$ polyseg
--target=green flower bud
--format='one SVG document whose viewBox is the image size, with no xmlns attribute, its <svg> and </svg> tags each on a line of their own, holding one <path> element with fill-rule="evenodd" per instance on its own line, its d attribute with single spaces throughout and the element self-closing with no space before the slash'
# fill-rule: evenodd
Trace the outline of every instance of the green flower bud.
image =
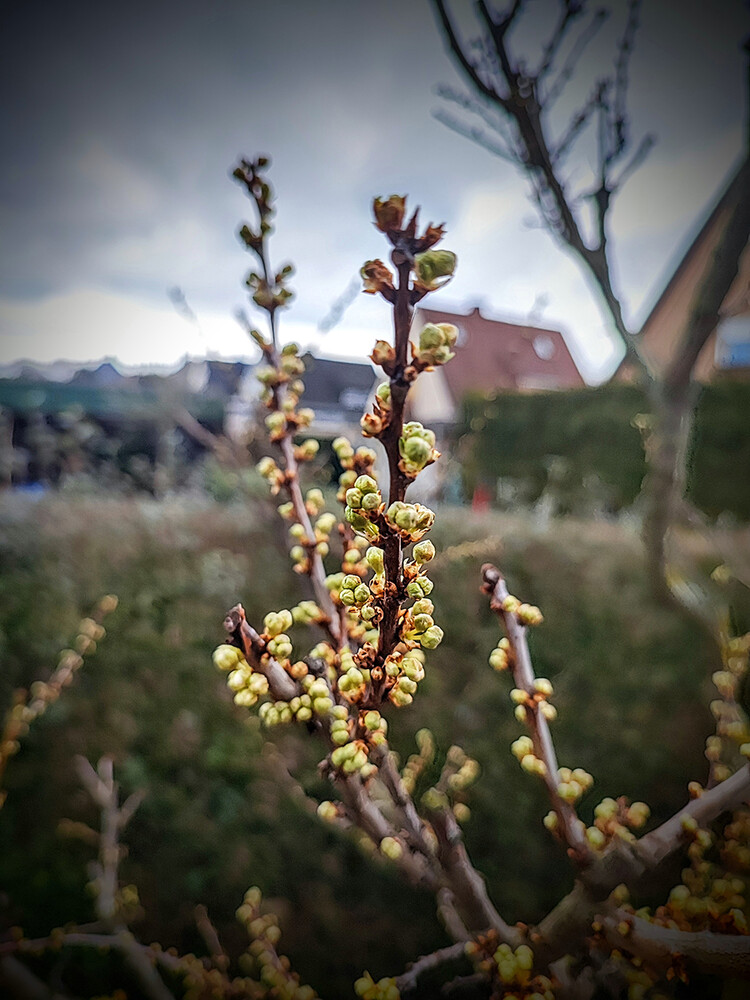
<svg viewBox="0 0 750 1000">
<path fill-rule="evenodd" d="M 353 457 L 354 455 L 354 450 L 349 440 L 345 437 L 342 436 L 335 439 L 332 443 L 332 448 L 340 462 Z"/>
<path fill-rule="evenodd" d="M 398 688 L 403 692 L 413 695 L 417 689 L 417 682 L 406 676 L 402 676 L 398 681 Z"/>
<path fill-rule="evenodd" d="M 425 539 L 414 546 L 412 554 L 415 561 L 419 564 L 423 564 L 430 561 L 434 558 L 436 550 L 434 545 L 431 540 Z"/>
<path fill-rule="evenodd" d="M 436 324 L 427 324 L 421 331 L 419 335 L 419 347 L 420 353 L 426 350 L 441 346 L 445 343 L 445 337 L 443 332 Z"/>
<path fill-rule="evenodd" d="M 405 506 L 396 513 L 395 522 L 398 527 L 405 531 L 411 531 L 416 527 L 417 521 L 417 514 L 414 508 L 410 506 Z"/>
<path fill-rule="evenodd" d="M 370 546 L 365 553 L 365 559 L 368 565 L 376 575 L 382 575 L 384 572 L 384 554 L 383 550 L 374 546 Z"/>
<path fill-rule="evenodd" d="M 427 649 L 434 649 L 439 645 L 443 638 L 444 634 L 443 629 L 436 625 L 429 628 L 420 636 L 419 640 L 422 646 Z"/>
<path fill-rule="evenodd" d="M 383 720 L 379 712 L 371 710 L 364 714 L 363 722 L 366 728 L 371 732 L 379 729 Z"/>
<path fill-rule="evenodd" d="M 294 515 L 294 504 L 290 501 L 277 506 L 278 512 L 283 518 L 287 519 L 291 519 Z"/>
<path fill-rule="evenodd" d="M 379 384 L 376 390 L 376 397 L 384 403 L 390 402 L 391 392 L 390 384 L 387 381 Z"/>
<path fill-rule="evenodd" d="M 336 524 L 336 518 L 334 514 L 327 512 L 320 515 L 315 523 L 315 529 L 325 535 L 330 535 Z"/>
<path fill-rule="evenodd" d="M 377 510 L 381 503 L 381 499 L 379 493 L 367 493 L 362 498 L 361 505 L 362 509 L 369 511 Z"/>
<path fill-rule="evenodd" d="M 259 461 L 256 466 L 256 469 L 263 478 L 268 478 L 276 472 L 277 466 L 273 458 L 266 456 Z"/>
<path fill-rule="evenodd" d="M 219 670 L 226 671 L 230 671 L 240 662 L 241 654 L 239 649 L 228 644 L 222 644 L 215 649 L 212 655 L 213 663 Z"/>
<path fill-rule="evenodd" d="M 415 256 L 415 270 L 419 282 L 429 290 L 434 290 L 446 282 L 440 282 L 441 278 L 449 279 L 454 273 L 457 259 L 455 254 L 450 251 L 433 249 Z"/>
<path fill-rule="evenodd" d="M 293 614 L 288 610 L 284 609 L 276 613 L 272 611 L 264 617 L 264 631 L 270 636 L 274 637 L 285 631 L 293 625 Z"/>
<path fill-rule="evenodd" d="M 336 820 L 338 816 L 338 809 L 334 803 L 326 800 L 319 803 L 317 810 L 317 816 L 326 822 L 332 822 Z"/>
<path fill-rule="evenodd" d="M 362 506 L 362 492 L 355 488 L 351 488 L 346 491 L 345 497 L 347 505 L 351 508 L 358 509 Z"/>
<path fill-rule="evenodd" d="M 414 630 L 419 633 L 422 633 L 434 626 L 434 620 L 430 614 L 418 614 L 414 616 Z"/>
<path fill-rule="evenodd" d="M 375 493 L 379 490 L 376 482 L 372 477 L 365 475 L 359 476 L 355 482 L 355 488 L 359 490 L 362 494 Z"/>
<path fill-rule="evenodd" d="M 290 556 L 295 563 L 302 563 L 307 557 L 306 549 L 299 545 L 295 545 L 290 550 Z"/>
<path fill-rule="evenodd" d="M 286 634 L 280 633 L 270 640 L 268 644 L 268 652 L 276 658 L 283 659 L 291 656 L 293 649 L 292 643 Z"/>
<path fill-rule="evenodd" d="M 383 838 L 380 843 L 380 851 L 387 857 L 394 862 L 399 860 L 403 855 L 403 845 L 395 838 L 390 836 Z"/>
<path fill-rule="evenodd" d="M 364 604 L 370 597 L 370 591 L 366 584 L 360 583 L 358 587 L 355 589 L 354 594 L 355 599 L 358 604 Z"/>
<path fill-rule="evenodd" d="M 433 453 L 433 449 L 428 442 L 421 438 L 417 437 L 412 437 L 400 442 L 400 450 L 402 457 L 415 466 L 421 469 L 430 459 Z"/>
</svg>

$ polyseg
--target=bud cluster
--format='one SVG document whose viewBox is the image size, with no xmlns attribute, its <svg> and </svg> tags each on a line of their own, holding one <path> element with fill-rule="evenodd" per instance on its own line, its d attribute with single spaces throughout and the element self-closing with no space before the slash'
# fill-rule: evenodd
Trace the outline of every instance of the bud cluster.
<svg viewBox="0 0 750 1000">
<path fill-rule="evenodd" d="M 415 359 L 427 367 L 441 366 L 456 356 L 452 349 L 455 345 L 458 337 L 458 328 L 452 324 L 444 323 L 434 324 L 430 323 L 424 326 L 419 335 L 419 345 L 414 350 Z"/>
<path fill-rule="evenodd" d="M 650 815 L 650 809 L 644 802 L 635 802 L 630 805 L 625 797 L 620 797 L 616 800 L 606 796 L 594 809 L 594 824 L 586 830 L 586 837 L 590 846 L 595 850 L 601 850 L 616 838 L 633 844 L 636 839 L 631 830 L 643 828 Z"/>
<path fill-rule="evenodd" d="M 479 969 L 501 988 L 493 992 L 493 996 L 501 996 L 506 1000 L 554 1000 L 553 981 L 546 976 L 533 974 L 534 958 L 533 950 L 527 945 L 523 944 L 514 949 L 504 941 L 494 948 L 497 937 L 488 934 L 485 938 L 481 936 L 466 945 L 466 953 Z"/>
<path fill-rule="evenodd" d="M 47 681 L 34 681 L 31 685 L 28 694 L 22 689 L 15 691 L 12 705 L 6 715 L 0 734 L 0 779 L 3 774 L 8 759 L 16 754 L 20 748 L 20 739 L 28 733 L 29 727 L 36 719 L 45 713 L 48 707 L 58 699 L 63 689 L 72 683 L 76 672 L 83 664 L 84 656 L 94 654 L 97 644 L 107 633 L 99 620 L 116 609 L 119 599 L 113 595 L 106 595 L 99 602 L 93 613 L 94 617 L 86 617 L 79 623 L 78 630 L 72 649 L 65 649 L 60 652 L 57 666 Z M 6 793 L 0 789 L 0 809 L 4 803 Z"/>
<path fill-rule="evenodd" d="M 426 428 L 419 421 L 410 421 L 404 425 L 402 434 L 399 440 L 399 451 L 401 458 L 399 465 L 401 471 L 411 478 L 415 477 L 419 472 L 438 458 L 440 454 L 434 447 L 436 440 L 434 432 Z"/>
<path fill-rule="evenodd" d="M 554 691 L 551 682 L 545 678 L 535 678 L 533 682 L 533 690 L 529 691 L 519 688 L 512 689 L 510 693 L 511 702 L 515 705 L 514 715 L 519 722 L 526 722 L 528 711 L 539 712 L 549 723 L 557 718 L 557 710 L 548 700 Z"/>
<path fill-rule="evenodd" d="M 243 902 L 236 912 L 237 918 L 244 927 L 251 940 L 248 950 L 254 961 L 261 984 L 266 988 L 267 995 L 282 997 L 286 1000 L 313 1000 L 317 995 L 311 986 L 300 984 L 299 976 L 292 972 L 288 958 L 278 955 L 275 948 L 281 937 L 281 932 L 276 915 L 272 913 L 261 913 L 261 890 L 253 886 L 245 895 Z"/>
<path fill-rule="evenodd" d="M 407 652 L 396 651 L 387 657 L 384 667 L 386 677 L 390 679 L 389 701 L 398 707 L 404 707 L 411 704 L 420 682 L 425 677 L 424 664 L 425 659 L 423 651 L 414 647 Z M 437 626 L 432 626 L 439 632 L 442 639 L 442 631 Z"/>
<path fill-rule="evenodd" d="M 428 508 L 418 503 L 412 504 L 401 501 L 395 501 L 388 508 L 385 515 L 388 522 L 400 532 L 405 542 L 418 542 L 432 526 L 435 518 L 434 512 Z"/>
<path fill-rule="evenodd" d="M 400 993 L 397 987 L 395 978 L 389 977 L 384 977 L 375 982 L 369 972 L 365 972 L 363 976 L 355 982 L 354 988 L 356 996 L 364 1000 L 400 1000 Z"/>
</svg>

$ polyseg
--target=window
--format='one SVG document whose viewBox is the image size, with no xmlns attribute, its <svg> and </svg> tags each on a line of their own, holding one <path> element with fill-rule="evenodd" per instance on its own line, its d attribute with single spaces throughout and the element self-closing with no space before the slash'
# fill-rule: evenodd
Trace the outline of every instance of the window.
<svg viewBox="0 0 750 1000">
<path fill-rule="evenodd" d="M 552 338 L 545 334 L 539 334 L 533 338 L 533 347 L 535 352 L 540 359 L 546 361 L 551 360 L 556 351 L 556 347 Z"/>
<path fill-rule="evenodd" d="M 750 368 L 750 315 L 746 315 L 727 318 L 720 323 L 717 329 L 715 359 L 717 367 L 724 369 Z"/>
</svg>

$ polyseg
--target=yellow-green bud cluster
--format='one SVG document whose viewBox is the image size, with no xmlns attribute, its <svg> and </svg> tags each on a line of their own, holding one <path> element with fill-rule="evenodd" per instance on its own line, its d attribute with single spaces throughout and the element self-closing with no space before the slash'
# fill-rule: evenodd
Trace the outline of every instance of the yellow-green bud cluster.
<svg viewBox="0 0 750 1000">
<path fill-rule="evenodd" d="M 410 421 L 404 425 L 402 434 L 399 440 L 399 450 L 401 457 L 400 466 L 403 472 L 410 476 L 414 476 L 418 473 L 428 464 L 434 461 L 439 457 L 439 453 L 435 450 L 435 436 L 433 432 L 425 427 L 419 421 Z"/>
<path fill-rule="evenodd" d="M 293 622 L 293 616 L 291 611 L 284 609 L 278 612 L 269 612 L 264 619 L 264 633 L 270 637 L 274 637 L 278 636 L 292 626 Z"/>
<path fill-rule="evenodd" d="M 279 365 L 280 369 L 287 377 L 292 378 L 302 375 L 305 370 L 304 362 L 298 357 L 299 347 L 296 343 L 290 343 L 285 345 L 281 350 L 280 364 Z"/>
<path fill-rule="evenodd" d="M 398 707 L 404 707 L 412 703 L 414 695 L 420 682 L 425 677 L 424 666 L 424 655 L 420 649 L 413 649 L 406 653 L 393 653 L 385 660 L 385 675 L 395 681 L 389 693 L 389 700 Z"/>
<path fill-rule="evenodd" d="M 361 726 L 366 730 L 368 739 L 372 744 L 376 746 L 384 744 L 386 740 L 387 728 L 387 721 L 380 714 L 377 710 L 370 710 L 361 714 L 360 719 Z"/>
<path fill-rule="evenodd" d="M 499 640 L 497 645 L 490 654 L 489 663 L 494 670 L 501 671 L 507 670 L 510 664 L 510 657 L 511 647 L 509 641 L 505 636 Z"/>
<path fill-rule="evenodd" d="M 278 493 L 284 481 L 284 474 L 279 468 L 273 458 L 269 456 L 265 456 L 256 464 L 256 470 L 268 483 L 271 488 L 273 494 Z"/>
<path fill-rule="evenodd" d="M 367 475 L 361 475 L 355 479 L 354 484 L 346 490 L 345 497 L 346 504 L 344 516 L 348 523 L 357 531 L 365 535 L 372 540 L 376 540 L 379 533 L 377 527 L 370 522 L 369 518 L 378 512 L 382 504 L 382 498 L 376 482 L 373 478 Z"/>
<path fill-rule="evenodd" d="M 557 788 L 558 793 L 562 799 L 572 804 L 576 803 L 593 785 L 593 777 L 582 768 L 571 769 L 566 767 L 562 767 L 558 769 L 559 782 Z"/>
<path fill-rule="evenodd" d="M 385 977 L 375 982 L 368 972 L 365 972 L 363 976 L 354 983 L 355 995 L 363 1000 L 400 1000 L 400 993 L 396 985 L 395 979 L 391 977 Z"/>
<path fill-rule="evenodd" d="M 443 637 L 443 630 L 435 624 L 433 617 L 434 607 L 432 601 L 427 598 L 423 598 L 415 602 L 406 618 L 406 624 L 403 633 L 405 639 L 419 642 L 424 648 L 433 649 L 439 645 Z"/>
<path fill-rule="evenodd" d="M 480 766 L 477 761 L 465 755 L 462 750 L 464 758 L 457 770 L 449 776 L 447 781 L 448 789 L 452 792 L 462 792 L 476 782 L 480 774 Z"/>
<path fill-rule="evenodd" d="M 339 599 L 344 606 L 360 608 L 370 599 L 371 594 L 367 584 L 362 581 L 360 577 L 354 574 L 347 574 L 343 578 L 339 595 Z"/>
<path fill-rule="evenodd" d="M 503 984 L 524 987 L 530 982 L 534 958 L 531 948 L 525 945 L 521 945 L 514 950 L 507 943 L 501 943 L 493 955 L 498 977 Z"/>
<path fill-rule="evenodd" d="M 370 777 L 377 769 L 375 765 L 369 762 L 365 744 L 360 741 L 352 741 L 336 747 L 332 752 L 330 757 L 332 765 L 348 776 L 357 773 L 364 779 Z"/>
<path fill-rule="evenodd" d="M 417 358 L 424 364 L 430 366 L 438 366 L 446 363 L 455 356 L 452 349 L 455 345 L 458 337 L 458 328 L 452 324 L 444 323 L 430 324 L 424 326 L 419 335 L 419 345 L 415 353 Z"/>
<path fill-rule="evenodd" d="M 596 849 L 606 846 L 615 837 L 630 843 L 636 840 L 630 829 L 637 829 L 643 826 L 650 815 L 650 808 L 644 802 L 636 802 L 629 805 L 623 797 L 617 800 L 607 796 L 594 809 L 594 825 L 586 830 L 586 835 L 590 845 Z"/>
<path fill-rule="evenodd" d="M 235 703 L 244 707 L 251 707 L 256 704 L 258 700 L 268 692 L 268 679 L 261 673 L 254 671 L 238 648 L 227 644 L 222 644 L 213 652 L 213 662 L 217 668 L 227 673 L 227 685 L 234 694 Z"/>
<path fill-rule="evenodd" d="M 517 618 L 520 624 L 526 626 L 533 626 L 541 624 L 543 620 L 543 616 L 539 608 L 533 605 L 521 602 L 518 598 L 512 595 L 508 595 L 502 602 L 502 608 L 507 613 L 514 614 Z"/>
<path fill-rule="evenodd" d="M 447 250 L 438 250 L 432 249 L 415 255 L 415 268 L 417 283 L 424 290 L 433 291 L 445 284 L 452 276 L 455 270 L 457 259 L 455 253 Z"/>
<path fill-rule="evenodd" d="M 248 951 L 257 961 L 259 979 L 270 995 L 277 996 L 286 1000 L 315 1000 L 316 994 L 312 987 L 305 985 L 300 985 L 299 976 L 291 971 L 288 959 L 276 953 L 276 947 L 281 937 L 281 932 L 276 915 L 272 913 L 261 914 L 260 907 L 262 899 L 260 891 L 257 887 L 252 887 L 245 895 L 243 903 L 236 912 L 237 918 L 244 927 L 251 941 Z"/>
<path fill-rule="evenodd" d="M 408 596 L 416 600 L 429 596 L 434 587 L 433 581 L 429 579 L 426 575 L 420 574 L 408 583 L 406 588 Z"/>
<path fill-rule="evenodd" d="M 315 458 L 318 453 L 320 446 L 318 441 L 310 437 L 294 448 L 294 454 L 297 461 L 310 461 Z"/>
<path fill-rule="evenodd" d="M 396 501 L 388 507 L 386 514 L 387 520 L 402 532 L 406 533 L 411 541 L 418 541 L 432 527 L 435 517 L 434 512 L 420 504 L 411 504 L 401 501 Z"/>
<path fill-rule="evenodd" d="M 314 601 L 308 600 L 304 600 L 290 610 L 294 624 L 308 625 L 320 621 L 323 616 L 322 611 Z"/>
</svg>

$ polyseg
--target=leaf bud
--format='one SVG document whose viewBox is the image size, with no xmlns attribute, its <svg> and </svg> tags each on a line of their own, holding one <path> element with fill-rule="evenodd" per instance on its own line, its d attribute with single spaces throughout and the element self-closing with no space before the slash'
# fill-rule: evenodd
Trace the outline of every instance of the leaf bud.
<svg viewBox="0 0 750 1000">
<path fill-rule="evenodd" d="M 434 290 L 444 284 L 440 279 L 450 280 L 455 270 L 457 258 L 453 252 L 445 250 L 429 250 L 423 253 L 415 255 L 415 270 L 419 283 L 429 291 Z"/>
<path fill-rule="evenodd" d="M 373 209 L 376 227 L 383 233 L 398 231 L 402 228 L 406 204 L 405 196 L 390 195 L 387 199 L 375 198 L 373 204 Z"/>
</svg>

